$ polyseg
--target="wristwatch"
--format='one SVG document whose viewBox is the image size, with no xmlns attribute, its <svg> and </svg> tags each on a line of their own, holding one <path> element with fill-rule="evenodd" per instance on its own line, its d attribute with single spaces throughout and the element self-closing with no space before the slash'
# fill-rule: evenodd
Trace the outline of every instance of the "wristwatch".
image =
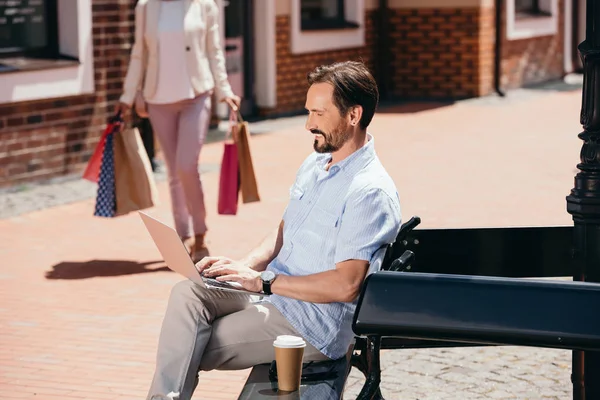
<svg viewBox="0 0 600 400">
<path fill-rule="evenodd" d="M 262 271 L 260 275 L 261 281 L 262 279 L 263 292 L 268 295 L 272 295 L 271 286 L 276 277 L 275 273 L 271 271 Z"/>
</svg>

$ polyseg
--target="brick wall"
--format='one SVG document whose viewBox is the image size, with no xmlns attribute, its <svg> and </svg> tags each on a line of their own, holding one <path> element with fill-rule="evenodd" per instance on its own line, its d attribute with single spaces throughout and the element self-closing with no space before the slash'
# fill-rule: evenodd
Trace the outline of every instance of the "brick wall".
<svg viewBox="0 0 600 400">
<path fill-rule="evenodd" d="M 307 89 L 306 76 L 314 67 L 338 61 L 353 60 L 363 60 L 370 70 L 374 73 L 376 31 L 374 25 L 375 12 L 370 11 L 366 13 L 365 24 L 365 47 L 304 54 L 292 54 L 290 50 L 290 25 L 289 16 L 277 16 L 276 25 L 276 34 L 277 98 L 277 106 L 272 109 L 264 109 L 259 112 L 264 116 L 299 112 L 304 109 L 305 99 Z"/>
<path fill-rule="evenodd" d="M 558 29 L 558 34 L 551 36 L 547 36 L 518 40 L 508 40 L 505 35 L 502 43 L 501 83 L 503 89 L 511 89 L 559 78 L 563 76 L 564 72 L 563 60 L 564 56 L 564 0 L 559 0 L 558 8 L 559 12 Z M 502 13 L 503 26 L 506 26 L 506 14 Z"/>
<path fill-rule="evenodd" d="M 81 171 L 92 152 L 104 127 L 106 119 L 112 111 L 121 93 L 122 79 L 126 71 L 132 39 L 134 0 L 94 0 L 92 5 L 95 94 L 45 100 L 5 104 L 0 104 L 0 188 L 28 181 L 42 179 Z"/>
<path fill-rule="evenodd" d="M 0 187 L 62 175 L 80 172 L 89 158 L 121 92 L 122 80 L 126 72 L 132 40 L 134 0 L 93 0 L 93 30 L 95 93 L 89 95 L 0 105 Z M 443 8 L 439 9 L 389 9 L 391 56 L 389 71 L 392 96 L 404 98 L 464 98 L 485 95 L 493 91 L 495 25 L 493 8 Z M 278 16 L 276 22 L 277 90 L 277 108 L 260 110 L 264 116 L 299 112 L 303 109 L 306 92 L 306 74 L 315 66 L 336 61 L 363 59 L 374 73 L 377 54 L 376 10 L 366 13 L 366 46 L 358 48 L 296 55 L 290 53 L 290 29 L 289 16 Z M 514 41 L 502 40 L 502 88 L 511 88 L 561 77 L 563 73 L 563 37 L 564 31 L 563 0 L 559 0 L 559 35 Z"/>
<path fill-rule="evenodd" d="M 483 34 L 481 28 L 484 22 L 487 31 L 490 16 L 479 8 L 441 8 L 437 9 L 420 8 L 416 9 L 390 9 L 390 40 L 392 44 L 391 91 L 394 96 L 402 98 L 464 98 L 477 96 L 486 90 L 489 84 L 487 76 L 480 76 L 481 58 L 480 38 Z M 491 16 L 492 38 L 494 24 L 492 11 Z M 484 50 L 489 51 L 487 41 Z"/>
<path fill-rule="evenodd" d="M 495 7 L 486 7 L 480 9 L 479 36 L 479 59 L 478 63 L 479 69 L 479 91 L 478 96 L 484 96 L 494 92 L 495 46 L 496 40 Z"/>
</svg>

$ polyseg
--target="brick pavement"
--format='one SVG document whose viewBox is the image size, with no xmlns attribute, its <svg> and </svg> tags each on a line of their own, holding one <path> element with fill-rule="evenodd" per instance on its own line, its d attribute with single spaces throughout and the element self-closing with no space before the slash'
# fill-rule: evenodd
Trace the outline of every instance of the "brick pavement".
<svg viewBox="0 0 600 400">
<path fill-rule="evenodd" d="M 134 214 L 112 220 L 93 218 L 93 200 L 89 199 L 0 219 L 0 391 L 2 399 L 82 399 L 143 398 L 152 372 L 156 341 L 170 286 L 180 278 L 165 267 L 138 217 Z M 577 90 L 559 91 L 548 89 L 512 91 L 506 99 L 486 98 L 433 108 L 412 106 L 387 108 L 376 116 L 371 130 L 376 136 L 376 149 L 400 189 L 404 218 L 417 214 L 423 219 L 422 227 L 527 226 L 572 224 L 565 210 L 565 198 L 572 186 L 580 148 L 578 119 L 581 96 Z M 543 398 L 566 399 L 570 397 L 570 352 L 512 347 L 389 351 L 383 353 L 383 393 L 390 399 L 448 399 Z M 311 137 L 302 131 L 302 119 L 291 119 L 271 134 L 255 136 L 252 143 L 262 202 L 241 206 L 237 217 L 216 215 L 217 166 L 223 150 L 219 142 L 206 145 L 200 163 L 209 169 L 203 176 L 209 213 L 209 245 L 212 253 L 239 257 L 257 243 L 280 219 L 296 169 L 311 147 Z M 248 371 L 203 373 L 195 399 L 235 399 Z M 166 183 L 159 182 L 162 204 L 150 213 L 169 222 L 170 217 Z M 359 375 L 352 373 L 347 398 L 353 398 L 359 389 Z"/>
</svg>

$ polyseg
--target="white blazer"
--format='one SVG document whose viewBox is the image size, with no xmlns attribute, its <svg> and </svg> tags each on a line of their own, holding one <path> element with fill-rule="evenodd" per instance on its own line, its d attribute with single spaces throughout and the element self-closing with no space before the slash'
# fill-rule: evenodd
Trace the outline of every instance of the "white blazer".
<svg viewBox="0 0 600 400">
<path fill-rule="evenodd" d="M 174 43 L 173 45 L 185 46 L 187 67 L 194 92 L 197 95 L 214 89 L 218 100 L 233 96 L 233 92 L 229 83 L 225 66 L 225 60 L 220 42 L 219 20 L 219 9 L 213 0 L 183 0 L 185 4 L 184 28 L 185 34 L 185 43 Z M 135 36 L 128 69 L 124 82 L 123 91 L 120 101 L 126 104 L 132 105 L 137 91 L 142 89 L 144 98 L 151 98 L 156 90 L 159 64 L 158 59 L 158 24 L 161 0 L 138 0 L 135 10 Z"/>
</svg>

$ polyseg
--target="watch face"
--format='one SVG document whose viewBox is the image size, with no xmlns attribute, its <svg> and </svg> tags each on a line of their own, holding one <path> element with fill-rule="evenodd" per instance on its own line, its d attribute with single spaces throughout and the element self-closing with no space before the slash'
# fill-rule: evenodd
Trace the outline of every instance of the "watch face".
<svg viewBox="0 0 600 400">
<path fill-rule="evenodd" d="M 263 271 L 261 274 L 261 279 L 264 281 L 270 281 L 274 279 L 275 277 L 275 273 L 271 271 Z"/>
</svg>

